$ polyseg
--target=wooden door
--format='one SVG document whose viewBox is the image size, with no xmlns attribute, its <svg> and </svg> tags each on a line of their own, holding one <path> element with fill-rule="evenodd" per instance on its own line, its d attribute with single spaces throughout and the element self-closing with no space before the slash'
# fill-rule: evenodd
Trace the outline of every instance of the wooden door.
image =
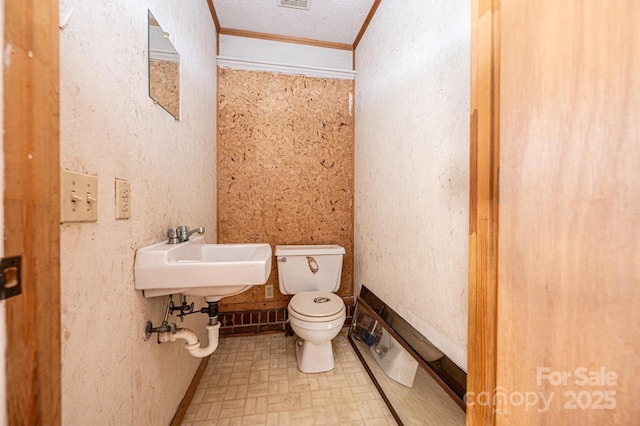
<svg viewBox="0 0 640 426">
<path fill-rule="evenodd" d="M 474 0 L 472 13 L 471 188 L 469 327 L 468 424 L 636 424 L 640 408 L 633 398 L 640 393 L 636 378 L 639 374 L 640 306 L 640 77 L 640 8 L 631 0 L 599 1 L 526 1 Z"/>
<path fill-rule="evenodd" d="M 5 0 L 5 25 L 3 57 L 4 65 L 4 156 L 5 160 L 4 221 L 4 256 L 22 255 L 22 294 L 6 300 L 7 349 L 6 366 L 8 419 L 10 425 L 60 425 L 60 340 L 59 217 L 59 151 L 58 4 L 58 0 Z"/>
<path fill-rule="evenodd" d="M 536 424 L 563 425 L 572 424 L 637 424 L 640 414 L 638 378 L 640 371 L 640 108 L 640 9 L 634 0 L 550 0 L 513 0 L 501 2 L 499 116 L 500 157 L 499 196 L 500 209 L 497 305 L 496 418 L 497 425 Z"/>
</svg>

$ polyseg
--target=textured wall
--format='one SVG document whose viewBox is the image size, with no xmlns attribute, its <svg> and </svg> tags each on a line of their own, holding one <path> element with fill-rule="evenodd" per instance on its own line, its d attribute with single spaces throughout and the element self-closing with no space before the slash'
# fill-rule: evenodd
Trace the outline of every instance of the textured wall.
<svg viewBox="0 0 640 426">
<path fill-rule="evenodd" d="M 60 33 L 61 167 L 98 175 L 98 223 L 61 225 L 62 423 L 68 425 L 108 424 L 113 425 L 166 425 L 171 421 L 200 361 L 190 356 L 179 343 L 157 345 L 155 340 L 143 342 L 142 331 L 145 321 L 152 320 L 156 326 L 163 319 L 167 298 L 147 299 L 134 289 L 133 270 L 135 249 L 165 239 L 166 228 L 181 224 L 206 226 L 208 242 L 215 242 L 216 229 L 215 204 L 215 32 L 206 2 L 171 2 L 144 0 L 60 0 L 61 17 L 72 6 L 76 9 L 68 24 Z M 181 57 L 182 120 L 177 122 L 148 96 L 147 43 L 147 9 L 151 10 L 171 39 Z M 116 177 L 132 182 L 131 220 L 115 220 L 114 181 Z M 180 325 L 194 329 L 203 337 L 204 316 L 194 315 Z"/>
<path fill-rule="evenodd" d="M 357 78 L 356 90 L 355 235 L 355 272 L 356 292 L 363 283 L 427 336 L 433 338 L 454 361 L 466 365 L 467 324 L 469 119 L 470 3 L 462 0 L 426 2 L 411 0 L 399 8 L 392 2 L 382 2 L 356 52 Z"/>
<path fill-rule="evenodd" d="M 341 285 L 338 295 L 353 296 L 352 260 L 353 256 L 353 116 L 348 99 L 354 89 L 352 80 L 314 78 L 257 71 L 244 71 L 219 68 L 218 73 L 218 230 L 220 243 L 261 242 L 275 244 L 339 244 L 346 248 Z M 257 286 L 244 293 L 224 300 L 222 305 L 264 301 L 264 287 Z M 276 291 L 273 302 L 289 299 L 278 292 L 277 264 L 273 261 L 273 269 L 268 284 L 273 284 Z"/>
</svg>

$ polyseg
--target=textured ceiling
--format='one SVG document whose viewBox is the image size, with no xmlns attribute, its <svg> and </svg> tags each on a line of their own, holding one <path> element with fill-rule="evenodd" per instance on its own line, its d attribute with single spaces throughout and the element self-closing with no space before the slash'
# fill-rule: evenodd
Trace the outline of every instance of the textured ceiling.
<svg viewBox="0 0 640 426">
<path fill-rule="evenodd" d="M 212 0 L 221 28 L 257 32 L 275 35 L 303 38 L 336 43 L 353 44 L 375 0 L 311 0 L 310 11 L 278 7 L 278 0 Z"/>
</svg>

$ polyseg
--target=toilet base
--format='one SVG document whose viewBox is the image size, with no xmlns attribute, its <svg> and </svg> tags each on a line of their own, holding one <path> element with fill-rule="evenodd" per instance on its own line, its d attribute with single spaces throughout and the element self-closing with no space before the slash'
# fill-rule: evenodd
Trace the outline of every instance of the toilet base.
<svg viewBox="0 0 640 426">
<path fill-rule="evenodd" d="M 317 345 L 299 338 L 296 342 L 296 356 L 298 367 L 302 373 L 317 373 L 329 371 L 335 368 L 332 345 L 332 341 L 330 340 L 324 343 Z"/>
</svg>

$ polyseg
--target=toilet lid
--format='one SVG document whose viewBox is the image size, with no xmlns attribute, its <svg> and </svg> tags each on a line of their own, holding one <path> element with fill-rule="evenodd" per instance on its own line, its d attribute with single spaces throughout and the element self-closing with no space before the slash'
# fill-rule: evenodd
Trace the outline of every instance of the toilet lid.
<svg viewBox="0 0 640 426">
<path fill-rule="evenodd" d="M 327 317 L 335 316 L 345 309 L 344 301 L 338 296 L 330 292 L 316 291 L 311 292 L 304 292 L 296 294 L 289 302 L 289 308 L 302 316 L 314 318 L 318 320 L 323 320 Z"/>
</svg>

